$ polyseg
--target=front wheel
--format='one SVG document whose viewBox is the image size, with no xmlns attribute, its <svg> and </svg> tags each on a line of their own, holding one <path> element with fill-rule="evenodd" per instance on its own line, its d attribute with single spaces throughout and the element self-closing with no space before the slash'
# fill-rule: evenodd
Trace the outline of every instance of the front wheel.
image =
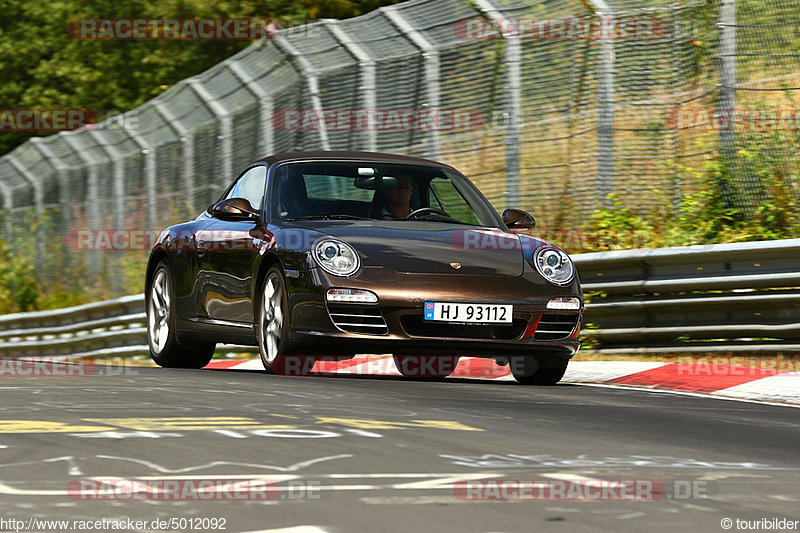
<svg viewBox="0 0 800 533">
<path fill-rule="evenodd" d="M 271 267 L 268 271 L 262 288 L 257 311 L 257 320 L 258 326 L 257 333 L 260 356 L 266 370 L 278 375 L 307 375 L 313 367 L 315 358 L 295 355 L 290 355 L 288 336 L 289 327 L 288 308 L 288 296 L 282 271 L 277 267 Z"/>
<path fill-rule="evenodd" d="M 513 376 L 518 383 L 525 385 L 537 385 L 544 386 L 557 384 L 565 374 L 568 364 L 568 360 L 562 362 L 550 363 L 545 367 L 534 358 L 529 356 L 521 356 L 509 358 L 509 365 Z"/>
<path fill-rule="evenodd" d="M 154 271 L 153 276 L 147 296 L 146 305 L 148 341 L 151 357 L 155 363 L 162 367 L 181 368 L 201 368 L 207 365 L 212 358 L 215 347 L 215 343 L 178 344 L 175 326 L 176 322 L 173 303 L 174 297 L 168 265 L 166 261 L 161 261 Z"/>
</svg>

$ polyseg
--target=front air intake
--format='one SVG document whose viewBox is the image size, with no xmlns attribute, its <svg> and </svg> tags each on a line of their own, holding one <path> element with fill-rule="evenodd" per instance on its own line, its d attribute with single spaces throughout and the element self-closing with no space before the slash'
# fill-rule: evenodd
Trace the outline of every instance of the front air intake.
<svg viewBox="0 0 800 533">
<path fill-rule="evenodd" d="M 537 326 L 534 336 L 534 340 L 549 341 L 567 339 L 573 332 L 578 323 L 579 315 L 575 314 L 543 314 Z"/>
<path fill-rule="evenodd" d="M 344 331 L 352 333 L 379 335 L 386 335 L 389 331 L 385 320 L 378 306 L 374 305 L 342 304 L 334 304 L 328 303 L 328 311 L 331 319 L 335 326 Z"/>
</svg>

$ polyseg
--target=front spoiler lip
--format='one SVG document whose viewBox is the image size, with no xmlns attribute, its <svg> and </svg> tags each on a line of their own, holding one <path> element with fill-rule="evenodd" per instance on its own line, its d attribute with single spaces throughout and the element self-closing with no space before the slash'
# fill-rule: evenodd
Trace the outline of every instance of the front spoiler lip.
<svg viewBox="0 0 800 533">
<path fill-rule="evenodd" d="M 578 339 L 569 339 L 561 341 L 535 341 L 531 338 L 523 340 L 472 339 L 445 337 L 404 337 L 396 335 L 367 335 L 355 333 L 312 331 L 302 331 L 295 330 L 293 344 L 304 353 L 329 351 L 345 353 L 384 353 L 425 355 L 448 354 L 483 357 L 498 355 L 521 354 L 532 354 L 538 352 L 558 352 L 571 357 L 581 348 Z"/>
</svg>

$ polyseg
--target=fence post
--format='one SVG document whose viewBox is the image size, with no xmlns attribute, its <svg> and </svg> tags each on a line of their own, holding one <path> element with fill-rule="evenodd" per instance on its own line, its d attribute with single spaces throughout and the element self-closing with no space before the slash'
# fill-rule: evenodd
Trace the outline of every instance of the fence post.
<svg viewBox="0 0 800 533">
<path fill-rule="evenodd" d="M 615 57 L 613 27 L 614 29 L 614 13 L 606 0 L 589 0 L 600 20 L 600 35 L 598 41 L 598 63 L 597 67 L 598 87 L 597 91 L 598 111 L 598 189 L 600 205 L 607 204 L 607 197 L 613 190 L 614 166 L 614 118 L 615 112 L 614 89 Z"/>
<path fill-rule="evenodd" d="M 722 146 L 728 148 L 732 146 L 735 140 L 735 134 L 733 127 L 737 80 L 736 67 L 737 39 L 736 16 L 736 0 L 722 0 L 720 7 L 720 18 L 718 26 L 720 30 L 720 84 L 719 88 L 720 92 L 718 111 L 729 114 L 729 123 L 732 128 L 720 128 L 720 142 Z"/>
<path fill-rule="evenodd" d="M 40 179 L 24 167 L 13 152 L 6 155 L 6 159 L 23 178 L 30 183 L 34 191 L 34 202 L 35 212 L 38 216 L 43 213 L 43 191 Z"/>
<path fill-rule="evenodd" d="M 514 39 L 506 42 L 506 59 L 508 76 L 507 107 L 509 113 L 508 130 L 506 137 L 506 158 L 507 174 L 506 178 L 507 190 L 507 207 L 519 207 L 520 199 L 521 166 L 520 159 L 521 125 L 521 45 L 519 39 Z"/>
<path fill-rule="evenodd" d="M 100 229 L 99 216 L 100 215 L 98 174 L 97 169 L 98 161 L 83 147 L 75 140 L 72 133 L 64 133 L 62 137 L 67 145 L 71 148 L 78 158 L 85 163 L 88 169 L 87 198 L 85 205 L 87 221 L 89 229 Z M 100 269 L 100 258 L 97 251 L 89 251 L 88 270 L 90 274 L 97 275 Z"/>
<path fill-rule="evenodd" d="M 318 77 L 316 71 L 309 61 L 283 36 L 280 34 L 272 40 L 281 50 L 289 56 L 306 79 L 313 108 L 321 124 L 323 108 L 319 93 Z M 321 150 L 326 151 L 330 150 L 330 145 L 326 129 L 321 126 L 318 131 Z"/>
<path fill-rule="evenodd" d="M 43 190 L 40 179 L 22 165 L 13 152 L 6 156 L 6 159 L 23 178 L 31 184 L 34 191 L 35 213 L 37 219 L 43 215 L 44 209 L 44 199 Z M 38 270 L 45 255 L 45 237 L 41 223 L 37 231 L 36 261 Z"/>
<path fill-rule="evenodd" d="M 721 0 L 718 27 L 720 32 L 719 53 L 719 66 L 720 70 L 718 114 L 726 119 L 719 122 L 727 126 L 719 129 L 719 142 L 723 160 L 726 165 L 730 167 L 735 163 L 735 117 L 737 80 L 736 65 L 737 44 L 736 11 L 736 0 Z M 723 202 L 729 207 L 734 207 L 734 199 L 728 184 L 721 182 Z"/>
<path fill-rule="evenodd" d="M 272 123 L 273 105 L 272 95 L 247 72 L 235 58 L 231 58 L 223 63 L 238 79 L 244 83 L 254 96 L 258 99 L 260 108 L 260 119 L 259 121 L 261 134 L 259 142 L 260 149 L 264 157 L 273 154 L 273 127 Z"/>
<path fill-rule="evenodd" d="M 73 221 L 69 199 L 68 186 L 68 173 L 69 167 L 64 163 L 62 158 L 55 155 L 55 153 L 50 147 L 44 137 L 34 137 L 29 140 L 35 148 L 56 168 L 59 191 L 59 202 L 61 211 L 60 216 L 60 227 L 66 232 L 68 228 L 73 229 Z M 64 256 L 63 268 L 68 271 L 74 270 L 81 262 L 76 260 L 74 256 L 65 249 Z M 57 137 L 51 137 L 52 140 Z"/>
<path fill-rule="evenodd" d="M 123 165 L 123 158 L 121 154 L 114 145 L 109 142 L 105 135 L 99 130 L 93 129 L 89 133 L 103 149 L 105 151 L 113 165 L 113 186 L 114 212 L 112 216 L 113 222 L 117 229 L 122 229 L 125 225 L 125 209 L 124 205 L 125 185 L 125 173 Z"/>
<path fill-rule="evenodd" d="M 326 19 L 322 21 L 328 28 L 332 34 L 348 51 L 358 62 L 360 70 L 361 80 L 359 90 L 362 97 L 363 107 L 368 113 L 375 110 L 376 105 L 375 62 L 366 51 L 338 26 L 337 20 Z M 366 150 L 374 152 L 377 148 L 377 131 L 369 126 L 368 120 L 364 135 L 364 145 Z"/>
<path fill-rule="evenodd" d="M 669 30 L 670 40 L 669 44 L 670 50 L 669 62 L 671 63 L 671 76 L 670 80 L 671 88 L 674 94 L 680 94 L 680 73 L 681 61 L 677 49 L 683 35 L 680 31 L 676 13 L 680 12 L 672 8 L 669 14 Z M 680 205 L 682 200 L 681 187 L 681 174 L 678 165 L 673 165 L 671 190 L 672 202 L 672 209 L 677 213 L 680 209 Z M 675 129 L 666 128 L 664 135 L 670 141 L 672 156 L 676 161 L 680 153 L 680 135 L 676 125 Z M 673 108 L 680 112 L 680 96 L 676 103 L 672 103 Z"/>
<path fill-rule="evenodd" d="M 179 136 L 182 146 L 182 180 L 188 205 L 187 214 L 191 214 L 195 210 L 194 163 L 195 156 L 194 149 L 194 133 L 182 124 L 172 113 L 163 101 L 157 100 L 153 103 L 156 110 L 170 127 L 174 129 Z"/>
<path fill-rule="evenodd" d="M 67 176 L 68 166 L 63 162 L 62 158 L 56 156 L 43 137 L 34 137 L 29 140 L 33 145 L 56 169 L 58 175 L 59 191 L 59 202 L 61 205 L 62 214 L 61 215 L 62 222 L 70 221 L 70 213 L 69 198 L 67 190 Z"/>
<path fill-rule="evenodd" d="M 142 153 L 145 157 L 145 183 L 147 203 L 147 224 L 149 229 L 153 229 L 157 227 L 156 222 L 157 217 L 156 212 L 156 152 L 154 147 L 140 134 L 123 126 L 122 130 L 138 145 Z"/>
<path fill-rule="evenodd" d="M 0 192 L 3 196 L 4 221 L 2 220 L 7 243 L 11 239 L 12 235 L 11 222 L 11 211 L 13 204 L 12 194 L 10 188 L 0 180 Z"/>
<path fill-rule="evenodd" d="M 222 152 L 222 172 L 223 176 L 220 184 L 227 185 L 233 178 L 233 138 L 232 117 L 229 111 L 220 103 L 219 103 L 197 78 L 189 78 L 187 81 L 188 86 L 193 90 L 215 116 L 220 124 L 220 133 L 222 144 L 221 148 Z"/>
<path fill-rule="evenodd" d="M 505 56 L 507 75 L 506 91 L 508 117 L 506 139 L 506 207 L 520 207 L 520 190 L 521 172 L 520 153 L 521 131 L 521 118 L 522 114 L 521 103 L 521 36 L 511 36 L 510 40 L 505 38 Z M 475 0 L 476 5 L 484 15 L 493 20 L 498 32 L 502 36 L 505 17 L 501 11 L 494 6 L 490 0 Z"/>
<path fill-rule="evenodd" d="M 78 158 L 85 163 L 88 170 L 87 193 L 87 201 L 90 203 L 87 206 L 87 218 L 89 229 L 99 229 L 98 212 L 96 209 L 89 209 L 90 206 L 98 207 L 99 198 L 97 165 L 98 163 L 92 155 L 74 139 L 73 134 L 65 133 L 62 137 L 65 142 L 73 151 Z"/>
<path fill-rule="evenodd" d="M 106 134 L 105 136 L 101 130 L 93 129 L 89 133 L 103 149 L 106 153 L 113 166 L 113 197 L 114 201 L 112 219 L 116 230 L 125 229 L 125 207 L 124 203 L 125 187 L 125 174 L 121 152 L 108 141 Z M 124 290 L 123 283 L 123 277 L 118 275 L 110 275 L 110 281 L 113 291 L 116 295 L 120 293 Z M 117 262 L 117 268 L 122 268 L 123 250 L 115 250 L 114 255 Z"/>
<path fill-rule="evenodd" d="M 426 90 L 426 100 L 425 104 L 431 112 L 435 113 L 439 111 L 440 105 L 440 62 L 439 53 L 436 47 L 418 31 L 401 15 L 396 6 L 383 7 L 381 11 L 397 29 L 407 36 L 422 53 L 425 66 Z M 428 134 L 427 157 L 435 160 L 440 158 L 440 145 L 439 132 L 433 128 Z"/>
</svg>

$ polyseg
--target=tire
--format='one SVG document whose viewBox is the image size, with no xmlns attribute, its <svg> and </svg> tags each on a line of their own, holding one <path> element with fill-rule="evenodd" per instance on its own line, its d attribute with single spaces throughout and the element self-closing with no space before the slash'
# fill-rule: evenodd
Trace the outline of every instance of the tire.
<svg viewBox="0 0 800 533">
<path fill-rule="evenodd" d="M 286 285 L 282 271 L 278 267 L 274 266 L 268 270 L 259 294 L 258 304 L 256 312 L 258 345 L 262 363 L 267 371 L 277 375 L 307 375 L 313 367 L 315 360 L 313 356 L 292 355 L 288 338 L 289 329 L 288 300 Z"/>
<path fill-rule="evenodd" d="M 148 343 L 151 357 L 155 363 L 162 367 L 173 368 L 203 368 L 212 359 L 216 343 L 179 344 L 176 335 L 176 319 L 173 306 L 174 296 L 169 268 L 166 261 L 162 260 L 154 270 L 146 300 Z"/>
<path fill-rule="evenodd" d="M 518 383 L 525 385 L 552 386 L 557 384 L 565 374 L 569 361 L 551 363 L 544 367 L 533 357 L 528 356 L 509 358 L 509 365 L 513 376 Z"/>
<path fill-rule="evenodd" d="M 395 366 L 398 371 L 405 377 L 425 379 L 442 379 L 452 374 L 457 366 L 459 360 L 459 356 L 426 356 L 404 355 L 393 355 Z"/>
</svg>

